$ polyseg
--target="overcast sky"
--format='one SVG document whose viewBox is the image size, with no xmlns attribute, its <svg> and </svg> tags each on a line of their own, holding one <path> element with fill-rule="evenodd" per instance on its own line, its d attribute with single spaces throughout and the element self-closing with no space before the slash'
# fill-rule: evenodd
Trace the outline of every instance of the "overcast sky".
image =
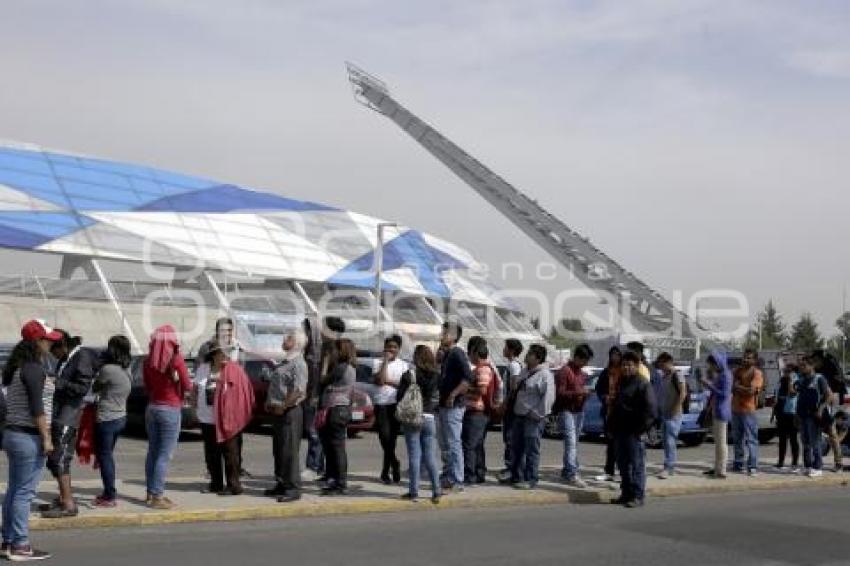
<svg viewBox="0 0 850 566">
<path fill-rule="evenodd" d="M 395 97 L 662 292 L 718 287 L 742 290 L 756 309 L 772 296 L 789 319 L 811 310 L 829 334 L 840 311 L 842 286 L 850 282 L 848 213 L 850 209 L 850 4 L 842 0 L 813 2 L 692 0 L 590 1 L 397 1 L 355 0 L 290 2 L 281 0 L 4 0 L 0 5 L 0 70 L 0 137 L 114 159 L 141 163 L 280 192 L 399 221 L 461 244 L 498 272 L 503 261 L 524 261 L 527 280 L 503 282 L 554 293 L 569 282 L 535 280 L 533 266 L 549 257 L 389 121 L 353 103 L 342 61 L 352 60 L 386 81 Z"/>
</svg>

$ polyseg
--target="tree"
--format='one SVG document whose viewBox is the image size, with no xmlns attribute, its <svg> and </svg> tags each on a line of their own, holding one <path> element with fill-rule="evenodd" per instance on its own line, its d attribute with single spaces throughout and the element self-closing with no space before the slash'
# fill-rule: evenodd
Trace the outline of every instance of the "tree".
<svg viewBox="0 0 850 566">
<path fill-rule="evenodd" d="M 831 340 L 830 349 L 835 356 L 844 363 L 847 350 L 850 350 L 850 311 L 843 313 L 836 321 L 836 326 L 841 332 Z"/>
<path fill-rule="evenodd" d="M 837 319 L 835 324 L 839 331 L 850 344 L 850 311 L 845 312 Z"/>
<path fill-rule="evenodd" d="M 785 324 L 782 318 L 771 299 L 757 316 L 755 327 L 750 330 L 745 341 L 745 346 L 749 348 L 775 350 L 787 348 L 788 343 L 788 337 Z"/>
<path fill-rule="evenodd" d="M 791 332 L 790 345 L 793 350 L 809 352 L 815 349 L 823 348 L 824 342 L 817 325 L 811 314 L 807 312 L 803 314 L 797 323 L 793 325 Z"/>
<path fill-rule="evenodd" d="M 579 344 L 580 340 L 577 335 L 583 334 L 584 330 L 580 319 L 563 319 L 552 328 L 547 338 L 550 344 L 559 349 L 572 349 Z"/>
</svg>

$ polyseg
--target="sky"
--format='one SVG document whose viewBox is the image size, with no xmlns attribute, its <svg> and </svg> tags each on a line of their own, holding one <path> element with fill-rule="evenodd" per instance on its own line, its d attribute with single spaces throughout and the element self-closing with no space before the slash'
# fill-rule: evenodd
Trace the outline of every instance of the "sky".
<svg viewBox="0 0 850 566">
<path fill-rule="evenodd" d="M 488 266 L 499 284 L 554 294 L 573 285 L 563 269 L 553 281 L 535 277 L 536 265 L 553 260 L 391 122 L 353 102 L 343 63 L 351 60 L 387 82 L 395 98 L 663 293 L 716 288 L 740 290 L 755 312 L 771 297 L 789 322 L 810 310 L 828 335 L 841 310 L 842 287 L 850 284 L 850 205 L 850 4 L 844 1 L 637 0 L 616 2 L 525 0 L 457 1 L 111 0 L 4 0 L 0 5 L 0 68 L 5 76 L 0 94 L 0 138 L 175 170 L 321 202 L 404 223 L 463 245 Z M 526 276 L 501 277 L 502 264 L 520 261 Z"/>
</svg>

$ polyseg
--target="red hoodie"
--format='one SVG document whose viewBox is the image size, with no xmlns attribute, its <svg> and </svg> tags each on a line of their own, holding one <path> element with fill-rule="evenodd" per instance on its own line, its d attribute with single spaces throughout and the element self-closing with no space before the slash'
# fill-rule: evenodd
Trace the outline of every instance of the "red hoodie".
<svg viewBox="0 0 850 566">
<path fill-rule="evenodd" d="M 254 397 L 253 386 L 241 366 L 234 362 L 226 362 L 221 371 L 218 385 L 216 389 L 213 408 L 215 416 L 217 442 L 221 443 L 226 441 L 238 434 L 247 427 L 253 417 Z"/>
<path fill-rule="evenodd" d="M 149 348 L 149 353 L 144 362 L 143 371 L 144 385 L 149 398 L 149 404 L 181 408 L 184 394 L 192 389 L 192 381 L 180 352 L 176 333 L 171 325 L 163 325 L 155 330 L 151 337 Z"/>
<path fill-rule="evenodd" d="M 555 413 L 566 411 L 574 413 L 581 413 L 587 396 L 585 374 L 572 360 L 555 375 L 556 389 L 556 400 L 553 409 Z"/>
</svg>

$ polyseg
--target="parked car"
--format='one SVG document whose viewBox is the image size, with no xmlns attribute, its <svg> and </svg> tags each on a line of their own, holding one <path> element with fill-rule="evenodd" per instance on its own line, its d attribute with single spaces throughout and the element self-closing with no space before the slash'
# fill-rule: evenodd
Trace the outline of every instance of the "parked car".
<svg viewBox="0 0 850 566">
<path fill-rule="evenodd" d="M 765 381 L 765 387 L 759 399 L 756 415 L 758 423 L 758 436 L 760 444 L 767 444 L 777 435 L 776 423 L 770 421 L 776 400 L 775 395 L 777 382 L 776 373 L 776 356 L 769 357 L 765 355 L 773 353 L 767 350 L 764 357 L 760 352 L 758 363 L 758 367 L 763 370 Z M 705 375 L 706 368 L 704 361 L 695 361 L 693 367 L 694 383 L 699 384 L 701 375 Z M 728 357 L 729 368 L 733 372 L 740 367 L 742 360 L 742 354 L 733 354 Z M 733 442 L 730 423 L 730 429 L 727 439 L 729 443 Z"/>
<path fill-rule="evenodd" d="M 148 397 L 144 386 L 143 373 L 143 363 L 146 356 L 134 356 L 128 369 L 131 377 L 131 390 L 127 400 L 127 426 L 132 430 L 145 430 L 145 414 L 148 403 Z M 194 406 L 191 400 L 187 399 L 183 403 L 181 417 L 181 426 L 183 430 L 190 430 L 199 428 L 199 424 Z M 191 374 L 194 364 L 194 360 L 190 358 L 185 358 L 186 365 Z"/>
<path fill-rule="evenodd" d="M 698 417 L 707 402 L 708 394 L 699 387 L 690 376 L 690 372 L 685 372 L 683 368 L 678 368 L 688 384 L 690 401 L 687 413 L 683 415 L 683 420 L 679 438 L 685 445 L 694 447 L 702 444 L 709 432 L 698 424 Z M 589 437 L 601 437 L 604 433 L 604 424 L 602 416 L 602 404 L 595 392 L 595 386 L 601 372 L 601 368 L 588 367 L 584 370 L 587 377 L 586 387 L 589 395 L 583 410 L 584 415 L 582 435 Z M 559 438 L 563 436 L 559 425 L 557 415 L 550 415 L 547 419 L 545 434 L 551 438 Z M 662 438 L 660 425 L 656 425 L 647 434 L 647 445 L 656 448 L 662 446 Z"/>
<path fill-rule="evenodd" d="M 262 426 L 271 424 L 271 416 L 265 409 L 269 381 L 275 368 L 277 361 L 271 358 L 259 357 L 250 357 L 242 362 L 246 372 L 251 380 L 254 387 L 255 400 L 254 415 L 252 426 Z M 348 427 L 349 438 L 355 436 L 357 432 L 371 430 L 374 426 L 374 409 L 368 393 L 359 388 L 356 384 L 352 393 L 351 420 Z"/>
</svg>

